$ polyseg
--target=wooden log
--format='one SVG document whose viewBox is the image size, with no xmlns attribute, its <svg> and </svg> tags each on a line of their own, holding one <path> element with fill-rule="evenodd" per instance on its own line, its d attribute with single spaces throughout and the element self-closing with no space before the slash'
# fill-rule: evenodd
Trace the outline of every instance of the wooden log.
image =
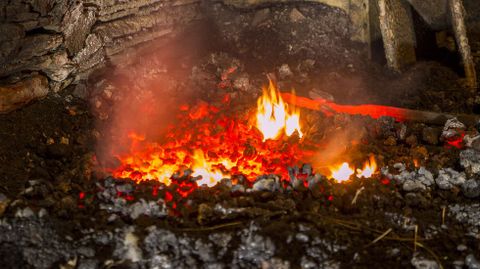
<svg viewBox="0 0 480 269">
<path fill-rule="evenodd" d="M 472 126 L 479 122 L 480 118 L 480 115 L 464 114 L 456 114 L 442 113 L 409 109 L 396 107 L 370 104 L 354 105 L 340 105 L 324 99 L 312 99 L 295 95 L 290 93 L 282 93 L 281 95 L 284 101 L 299 107 L 312 110 L 320 111 L 329 116 L 330 116 L 336 113 L 343 113 L 353 115 L 358 115 L 369 116 L 376 119 L 385 116 L 392 117 L 401 122 L 405 121 L 420 122 L 428 124 L 441 125 L 445 124 L 446 120 L 456 117 L 460 121 L 467 125 Z"/>
<path fill-rule="evenodd" d="M 465 73 L 467 84 L 471 89 L 475 90 L 477 87 L 477 83 L 475 67 L 467 34 L 465 23 L 465 12 L 462 0 L 449 0 L 449 6 L 451 18 L 452 23 L 455 36 L 460 53 L 462 57 Z"/>
<path fill-rule="evenodd" d="M 415 45 L 415 36 L 410 6 L 405 2 L 401 0 L 378 0 L 379 16 L 379 20 L 385 52 L 388 67 L 394 71 L 400 72 L 408 66 L 416 62 Z"/>
</svg>

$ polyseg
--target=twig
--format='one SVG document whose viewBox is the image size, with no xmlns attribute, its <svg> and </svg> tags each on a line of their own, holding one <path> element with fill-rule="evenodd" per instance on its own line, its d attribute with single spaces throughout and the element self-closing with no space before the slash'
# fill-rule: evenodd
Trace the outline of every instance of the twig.
<svg viewBox="0 0 480 269">
<path fill-rule="evenodd" d="M 387 236 L 392 230 L 392 228 L 390 228 L 382 234 L 367 245 L 364 247 L 366 248 L 376 243 Z"/>
<path fill-rule="evenodd" d="M 440 269 L 444 269 L 444 268 L 439 257 L 435 254 L 432 250 L 421 243 L 420 242 L 416 242 L 415 245 L 426 250 L 436 261 L 438 264 Z"/>
<path fill-rule="evenodd" d="M 355 195 L 351 203 L 351 205 L 354 205 L 355 204 L 360 193 L 365 189 L 363 185 L 362 187 L 357 190 Z"/>
<path fill-rule="evenodd" d="M 416 252 L 417 240 L 418 229 L 418 225 L 415 225 L 414 236 L 414 253 Z"/>
<path fill-rule="evenodd" d="M 243 222 L 239 221 L 236 222 L 234 222 L 223 224 L 208 227 L 192 228 L 188 228 L 180 229 L 177 231 L 186 232 L 194 232 L 211 231 L 229 227 L 237 226 L 243 224 Z"/>
<path fill-rule="evenodd" d="M 446 207 L 444 206 L 442 206 L 442 227 L 445 223 L 445 219 L 446 211 Z"/>
</svg>

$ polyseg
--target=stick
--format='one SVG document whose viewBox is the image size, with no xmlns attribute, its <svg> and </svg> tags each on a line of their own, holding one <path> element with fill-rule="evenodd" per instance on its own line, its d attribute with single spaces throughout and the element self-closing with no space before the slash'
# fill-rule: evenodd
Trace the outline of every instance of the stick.
<svg viewBox="0 0 480 269">
<path fill-rule="evenodd" d="M 306 97 L 296 96 L 290 93 L 281 93 L 282 98 L 286 102 L 297 106 L 303 108 L 322 112 L 328 116 L 330 116 L 336 113 L 343 113 L 353 115 L 358 115 L 369 116 L 375 119 L 385 116 L 394 117 L 398 122 L 409 121 L 420 122 L 429 124 L 442 125 L 444 124 L 446 120 L 456 117 L 460 121 L 468 125 L 475 125 L 480 120 L 480 116 L 467 114 L 451 114 L 417 110 L 388 106 L 370 104 L 356 105 L 340 105 L 324 99 L 316 99 L 314 100 Z"/>
<path fill-rule="evenodd" d="M 469 41 L 467 36 L 467 32 L 465 24 L 465 12 L 462 0 L 449 0 L 449 5 L 451 18 L 454 32 L 457 43 L 460 53 L 462 57 L 464 68 L 467 81 L 469 87 L 475 90 L 477 86 L 475 66 L 472 55 L 470 46 L 469 45 Z"/>
</svg>

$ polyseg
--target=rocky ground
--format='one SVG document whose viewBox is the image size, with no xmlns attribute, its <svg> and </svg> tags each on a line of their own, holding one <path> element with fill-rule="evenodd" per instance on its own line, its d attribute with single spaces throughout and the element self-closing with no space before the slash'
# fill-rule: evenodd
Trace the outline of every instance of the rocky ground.
<svg viewBox="0 0 480 269">
<path fill-rule="evenodd" d="M 476 107 L 476 98 L 465 91 L 455 72 L 437 63 L 423 62 L 401 75 L 390 74 L 377 64 L 364 61 L 355 47 L 345 51 L 328 43 L 328 35 L 340 36 L 336 43 L 349 47 L 342 35 L 343 27 L 341 23 L 325 32 L 301 26 L 321 14 L 332 15 L 331 10 L 308 11 L 290 7 L 264 10 L 239 16 L 237 24 L 256 22 L 253 32 L 241 37 L 228 30 L 229 24 L 218 24 L 218 43 L 185 53 L 177 48 L 178 42 L 164 48 L 164 53 L 145 51 L 141 60 L 123 68 L 109 69 L 92 77 L 88 83 L 68 88 L 60 93 L 51 93 L 42 100 L 0 117 L 0 263 L 6 268 L 330 268 L 479 268 L 480 150 L 478 126 L 467 126 L 453 119 L 439 126 L 410 122 L 397 122 L 390 118 L 372 119 L 367 117 L 338 115 L 329 118 L 319 112 L 302 110 L 309 139 L 318 142 L 335 142 L 339 130 L 354 130 L 344 147 L 344 157 L 355 164 L 372 153 L 378 161 L 379 171 L 371 178 L 338 183 L 325 177 L 323 172 L 308 163 L 291 165 L 287 183 L 282 183 L 277 175 L 265 175 L 245 184 L 235 185 L 227 178 L 213 188 L 201 187 L 185 198 L 177 193 L 178 185 L 165 186 L 155 182 L 136 183 L 129 179 L 113 179 L 101 166 L 104 140 L 116 135 L 117 111 L 129 108 L 116 106 L 126 100 L 136 107 L 130 93 L 152 97 L 158 107 L 183 102 L 211 101 L 229 92 L 235 101 L 232 110 L 254 105 L 267 76 L 275 77 L 281 89 L 295 88 L 299 95 L 324 98 L 341 103 L 375 103 L 451 113 L 472 113 Z M 286 39 L 278 46 L 274 36 L 293 30 L 306 42 Z M 231 15 L 224 10 L 217 13 L 219 22 Z M 192 182 L 189 175 L 177 178 L 177 182 Z M 296 19 L 299 29 L 284 28 L 290 25 Z M 291 54 L 274 49 L 289 48 Z M 265 18 L 264 13 L 280 15 Z M 326 151 L 317 147 L 319 155 Z M 134 120 L 141 127 L 141 118 Z M 322 24 L 332 23 L 327 19 Z"/>
</svg>

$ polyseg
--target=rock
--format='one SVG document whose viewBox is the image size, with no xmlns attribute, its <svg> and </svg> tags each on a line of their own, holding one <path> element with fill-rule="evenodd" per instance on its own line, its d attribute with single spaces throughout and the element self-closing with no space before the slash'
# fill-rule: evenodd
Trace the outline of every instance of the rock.
<svg viewBox="0 0 480 269">
<path fill-rule="evenodd" d="M 470 254 L 465 257 L 465 265 L 466 265 L 468 269 L 480 269 L 480 263 L 475 257 L 473 254 Z"/>
<path fill-rule="evenodd" d="M 263 8 L 265 9 L 261 9 L 256 12 L 252 20 L 251 26 L 257 26 L 259 25 L 268 19 L 270 14 L 270 9 L 268 8 Z"/>
<path fill-rule="evenodd" d="M 463 141 L 465 145 L 467 148 L 471 148 L 475 150 L 480 152 L 480 135 L 473 136 L 469 135 L 465 135 Z"/>
<path fill-rule="evenodd" d="M 63 31 L 65 38 L 65 45 L 70 55 L 74 55 L 80 51 L 84 46 L 85 40 L 90 31 L 91 28 L 95 22 L 95 11 L 90 9 L 85 8 L 81 2 L 76 4 L 73 8 L 69 9 L 67 13 L 63 18 L 62 26 L 64 25 Z"/>
<path fill-rule="evenodd" d="M 462 186 L 462 190 L 465 196 L 469 198 L 475 198 L 479 196 L 480 196 L 480 184 L 479 180 L 475 179 L 468 179 Z"/>
<path fill-rule="evenodd" d="M 14 84 L 5 86 L 0 86 L 0 113 L 8 112 L 13 110 L 26 104 L 35 99 L 44 97 L 48 94 L 49 90 L 48 80 L 44 76 L 38 75 L 34 75 L 29 78 L 20 81 Z"/>
<path fill-rule="evenodd" d="M 467 149 L 460 152 L 460 163 L 465 169 L 468 173 L 473 174 L 480 174 L 480 153 L 472 149 Z"/>
<path fill-rule="evenodd" d="M 419 257 L 413 257 L 411 261 L 412 266 L 413 266 L 417 269 L 438 269 L 439 267 L 436 261 L 431 260 Z"/>
<path fill-rule="evenodd" d="M 283 80 L 290 78 L 293 76 L 293 73 L 288 65 L 289 64 L 282 64 L 278 70 L 279 78 Z"/>
<path fill-rule="evenodd" d="M 281 188 L 280 181 L 278 177 L 274 176 L 275 177 L 263 178 L 258 180 L 253 184 L 252 189 L 254 191 L 268 191 L 272 192 L 276 191 L 281 190 Z"/>
<path fill-rule="evenodd" d="M 438 129 L 430 127 L 424 127 L 422 131 L 422 140 L 427 143 L 431 145 L 437 145 L 439 141 L 440 132 Z"/>
<path fill-rule="evenodd" d="M 467 250 L 468 248 L 466 245 L 462 244 L 461 244 L 457 246 L 457 251 L 458 251 L 462 252 Z"/>
<path fill-rule="evenodd" d="M 460 136 L 460 133 L 464 131 L 466 128 L 466 126 L 456 118 L 452 118 L 447 120 L 444 126 L 441 136 L 442 139 L 447 140 Z"/>
<path fill-rule="evenodd" d="M 424 185 L 428 187 L 429 186 L 433 185 L 435 182 L 433 175 L 433 174 L 424 167 L 420 167 L 418 171 L 417 180 L 418 180 Z"/>
<path fill-rule="evenodd" d="M 3 193 L 0 193 L 0 218 L 2 217 L 8 206 L 10 202 L 10 198 L 9 200 Z"/>
<path fill-rule="evenodd" d="M 465 173 L 461 173 L 454 170 L 450 168 L 444 168 L 446 169 L 441 169 L 439 170 L 439 174 L 435 181 L 440 189 L 447 190 L 451 189 L 455 186 L 461 186 L 466 181 L 466 177 Z"/>
<path fill-rule="evenodd" d="M 23 209 L 18 209 L 16 213 L 15 212 L 15 217 L 20 218 L 29 218 L 35 216 L 33 210 L 28 207 L 27 207 Z"/>
<path fill-rule="evenodd" d="M 290 13 L 289 16 L 290 20 L 293 22 L 299 22 L 305 20 L 306 18 L 297 8 L 293 8 Z"/>
<path fill-rule="evenodd" d="M 409 179 L 404 182 L 402 187 L 404 191 L 411 192 L 415 192 L 422 191 L 426 190 L 426 186 L 419 181 Z"/>
</svg>

